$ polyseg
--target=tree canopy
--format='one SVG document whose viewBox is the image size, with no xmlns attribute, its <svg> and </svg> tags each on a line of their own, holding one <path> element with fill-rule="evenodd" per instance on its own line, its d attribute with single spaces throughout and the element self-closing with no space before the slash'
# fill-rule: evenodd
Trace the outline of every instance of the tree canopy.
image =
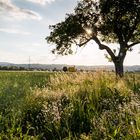
<svg viewBox="0 0 140 140">
<path fill-rule="evenodd" d="M 127 51 L 129 50 L 135 45 L 140 43 L 140 1 L 138 0 L 81 0 L 77 3 L 77 7 L 74 9 L 74 13 L 68 14 L 66 14 L 66 17 L 64 21 L 59 23 L 55 25 L 51 25 L 50 28 L 52 30 L 50 34 L 46 39 L 48 43 L 52 43 L 56 44 L 56 48 L 53 51 L 53 53 L 57 52 L 59 54 L 65 55 L 73 53 L 72 49 L 72 45 L 75 44 L 79 46 L 80 47 L 87 44 L 90 40 L 94 40 L 98 45 L 99 49 L 103 50 L 105 49 L 108 53 L 111 59 L 114 63 L 116 67 L 120 67 L 121 66 L 116 66 L 118 61 L 122 66 Z M 104 42 L 109 43 L 116 43 L 120 44 L 120 46 L 118 54 L 117 54 L 108 46 L 104 44 Z M 123 68 L 121 71 L 123 72 Z"/>
</svg>

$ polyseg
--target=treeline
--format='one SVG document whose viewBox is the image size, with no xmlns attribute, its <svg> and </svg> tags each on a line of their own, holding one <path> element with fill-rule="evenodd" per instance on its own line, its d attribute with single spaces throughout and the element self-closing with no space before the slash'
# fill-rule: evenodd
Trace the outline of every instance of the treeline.
<svg viewBox="0 0 140 140">
<path fill-rule="evenodd" d="M 29 71 L 27 70 L 33 71 L 34 70 L 47 71 L 45 70 L 50 71 L 58 71 L 71 72 L 76 72 L 77 70 L 75 66 L 69 66 L 71 67 L 64 66 L 61 70 L 56 68 L 55 68 L 51 70 L 47 69 L 35 68 L 29 68 L 14 66 L 0 66 L 0 70 L 9 70 L 20 71 L 24 70 L 27 71 L 25 70 Z"/>
<path fill-rule="evenodd" d="M 0 66 L 0 70 L 15 71 L 43 71 L 58 72 L 63 72 L 61 71 L 66 72 L 75 72 L 80 71 L 81 72 L 86 71 L 90 71 L 94 72 L 97 70 L 90 70 L 78 69 L 74 66 L 63 66 L 62 68 L 58 68 L 56 67 L 49 69 L 51 68 L 43 68 L 39 67 L 41 68 L 33 67 L 29 67 L 15 66 Z M 107 70 L 102 70 L 105 71 Z"/>
<path fill-rule="evenodd" d="M 27 70 L 27 69 L 23 67 L 11 66 L 0 66 L 0 70 Z"/>
<path fill-rule="evenodd" d="M 39 68 L 41 69 L 37 68 L 27 68 L 23 67 L 11 66 L 0 66 L 0 70 L 43 70 L 41 71 L 46 70 L 51 71 L 47 69 L 43 69 Z M 70 72 L 76 72 L 77 71 L 75 67 L 68 67 L 64 66 L 62 69 L 62 71 L 64 71 L 65 72 L 69 71 Z M 56 69 L 58 68 L 53 68 L 55 69 L 52 69 L 52 71 L 61 71 L 61 70 Z"/>
</svg>

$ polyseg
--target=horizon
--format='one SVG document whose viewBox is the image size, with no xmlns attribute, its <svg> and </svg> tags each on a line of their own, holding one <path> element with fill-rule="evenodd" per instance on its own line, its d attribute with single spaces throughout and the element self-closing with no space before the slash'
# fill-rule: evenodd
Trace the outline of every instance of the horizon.
<svg viewBox="0 0 140 140">
<path fill-rule="evenodd" d="M 30 65 L 58 65 L 71 66 L 81 66 L 90 67 L 94 66 L 92 67 L 96 66 L 94 67 L 98 66 L 96 67 L 100 66 L 98 67 L 102 66 L 109 67 L 109 66 L 114 67 L 114 65 L 113 64 L 107 65 L 101 65 L 103 64 L 99 65 L 79 65 L 81 64 L 75 65 L 70 64 L 56 63 L 50 63 L 46 64 L 42 63 L 30 63 Z M 0 65 L 1 67 L 1 63 L 5 64 L 3 63 L 7 64 L 6 63 L 8 64 L 19 65 L 29 65 L 29 63 L 18 63 L 6 62 L 1 62 L 0 60 Z M 124 65 L 124 67 L 128 67 L 126 66 L 131 67 L 136 66 L 140 66 L 140 64 L 136 65 Z"/>
<path fill-rule="evenodd" d="M 79 48 L 75 47 L 74 49 L 76 53 L 72 55 L 66 56 L 60 56 L 51 54 L 51 50 L 53 49 L 55 45 L 51 45 L 46 42 L 45 38 L 49 35 L 50 31 L 49 29 L 49 25 L 55 24 L 64 20 L 66 16 L 66 13 L 72 13 L 74 9 L 77 4 L 77 0 L 41 0 L 43 1 L 37 0 L 0 0 L 0 16 L 1 20 L 0 25 L 0 39 L 1 37 L 0 46 L 1 46 L 0 51 L 0 62 L 8 62 L 20 64 L 21 63 L 23 64 L 28 63 L 30 57 L 32 63 L 49 64 L 61 64 L 63 63 L 69 65 L 87 65 L 91 66 L 96 65 L 112 65 L 114 64 L 109 62 L 105 57 L 106 51 L 102 51 L 98 49 L 98 45 L 93 41 L 89 43 L 83 48 Z M 124 65 L 134 66 L 132 65 L 140 65 L 140 45 L 136 45 L 133 51 L 128 53 L 125 59 Z M 110 44 L 111 48 L 116 48 L 119 46 L 116 44 Z"/>
</svg>

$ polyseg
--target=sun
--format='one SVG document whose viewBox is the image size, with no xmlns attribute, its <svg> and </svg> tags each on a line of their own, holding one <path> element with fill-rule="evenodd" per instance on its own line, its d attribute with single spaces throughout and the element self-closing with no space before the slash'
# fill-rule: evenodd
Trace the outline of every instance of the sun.
<svg viewBox="0 0 140 140">
<path fill-rule="evenodd" d="M 91 35 L 92 34 L 92 30 L 90 28 L 86 28 L 86 30 L 85 28 L 86 34 Z"/>
</svg>

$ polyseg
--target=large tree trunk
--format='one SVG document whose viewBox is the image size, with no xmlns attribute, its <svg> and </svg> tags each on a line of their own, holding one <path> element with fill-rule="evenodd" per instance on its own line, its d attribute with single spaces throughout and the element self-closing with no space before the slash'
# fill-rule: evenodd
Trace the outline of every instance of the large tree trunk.
<svg viewBox="0 0 140 140">
<path fill-rule="evenodd" d="M 122 78 L 124 74 L 124 72 L 123 61 L 116 61 L 114 62 L 115 68 L 116 76 Z"/>
<path fill-rule="evenodd" d="M 99 45 L 99 49 L 102 50 L 106 50 L 108 54 L 109 54 L 111 58 L 114 63 L 115 67 L 116 76 L 122 78 L 124 74 L 124 69 L 123 64 L 126 54 L 126 53 L 128 49 L 129 48 L 133 46 L 133 44 L 128 46 L 126 42 L 125 42 L 119 38 L 120 44 L 120 49 L 117 57 L 114 52 L 106 45 L 102 44 L 98 38 L 98 37 L 93 35 L 92 39 Z"/>
</svg>

